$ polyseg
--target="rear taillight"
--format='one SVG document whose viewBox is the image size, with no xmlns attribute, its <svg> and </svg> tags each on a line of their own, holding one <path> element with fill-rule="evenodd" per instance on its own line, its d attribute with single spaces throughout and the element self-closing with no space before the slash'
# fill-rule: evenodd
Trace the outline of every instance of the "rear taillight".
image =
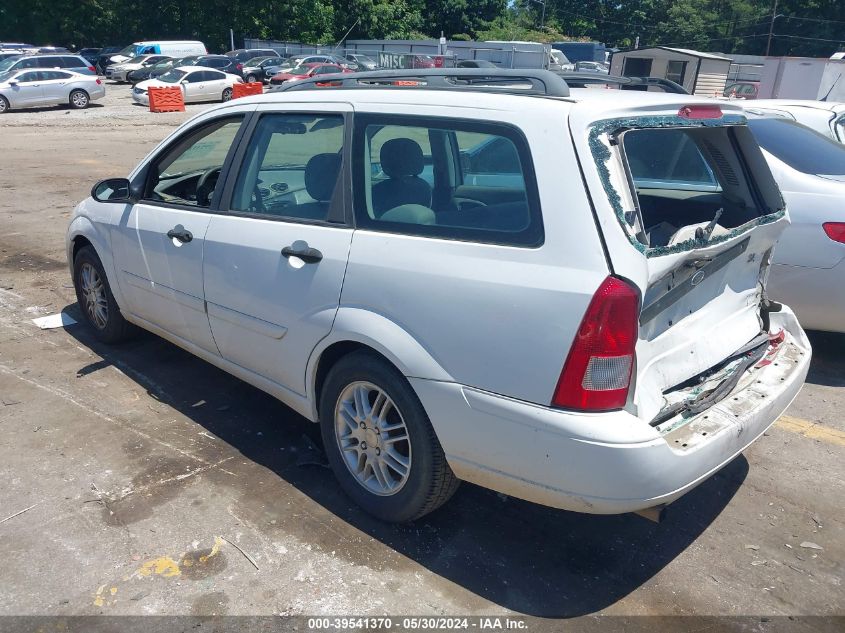
<svg viewBox="0 0 845 633">
<path fill-rule="evenodd" d="M 823 228 L 828 237 L 836 242 L 845 243 L 845 223 L 839 222 L 827 222 L 823 224 Z"/>
<path fill-rule="evenodd" d="M 100 79 L 98 77 L 96 80 L 96 84 L 99 85 L 103 84 L 102 83 Z"/>
<path fill-rule="evenodd" d="M 238 63 L 236 66 L 236 69 L 240 71 L 241 70 L 243 69 L 243 64 Z"/>
<path fill-rule="evenodd" d="M 624 281 L 614 277 L 607 277 L 595 293 L 582 320 L 563 368 L 553 397 L 552 406 L 583 411 L 605 411 L 623 408 L 627 400 L 635 356 L 635 350 L 638 334 L 639 294 L 636 289 Z"/>
<path fill-rule="evenodd" d="M 96 72 L 96 70 L 94 66 L 88 66 L 88 70 L 92 72 Z"/>
</svg>

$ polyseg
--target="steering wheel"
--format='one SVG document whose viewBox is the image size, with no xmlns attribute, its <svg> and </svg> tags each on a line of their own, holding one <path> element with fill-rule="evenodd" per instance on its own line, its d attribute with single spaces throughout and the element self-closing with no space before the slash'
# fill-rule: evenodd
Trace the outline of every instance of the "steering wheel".
<svg viewBox="0 0 845 633">
<path fill-rule="evenodd" d="M 198 180 L 196 188 L 196 197 L 198 206 L 206 207 L 210 206 L 211 199 L 223 167 L 213 167 L 204 171 Z"/>
</svg>

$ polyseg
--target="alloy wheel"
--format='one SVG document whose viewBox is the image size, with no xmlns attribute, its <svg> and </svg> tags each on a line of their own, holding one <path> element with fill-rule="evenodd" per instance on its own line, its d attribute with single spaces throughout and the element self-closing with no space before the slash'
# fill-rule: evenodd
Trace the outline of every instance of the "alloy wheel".
<svg viewBox="0 0 845 633">
<path fill-rule="evenodd" d="M 80 272 L 80 281 L 81 293 L 83 297 L 86 311 L 91 321 L 97 328 L 101 330 L 105 328 L 108 322 L 108 303 L 105 286 L 103 280 L 94 266 L 87 262 L 82 265 Z"/>
<path fill-rule="evenodd" d="M 391 398 L 384 390 L 369 382 L 353 382 L 342 391 L 335 406 L 335 435 L 344 463 L 360 485 L 372 493 L 381 496 L 395 495 L 407 482 L 411 471 L 411 445 L 407 427 L 401 413 Z"/>
</svg>

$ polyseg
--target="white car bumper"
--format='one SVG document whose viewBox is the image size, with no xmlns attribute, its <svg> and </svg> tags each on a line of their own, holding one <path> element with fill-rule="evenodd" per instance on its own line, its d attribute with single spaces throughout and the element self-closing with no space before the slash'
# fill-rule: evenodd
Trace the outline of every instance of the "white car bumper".
<svg viewBox="0 0 845 633">
<path fill-rule="evenodd" d="M 427 411 L 453 471 L 460 478 L 506 494 L 556 508 L 595 514 L 613 514 L 640 510 L 672 502 L 730 462 L 764 432 L 780 416 L 800 390 L 810 365 L 811 347 L 793 314 L 787 307 L 771 316 L 771 331 L 786 330 L 786 336 L 766 366 L 756 369 L 755 380 L 664 436 L 625 410 L 601 414 L 581 414 L 535 405 L 453 383 L 416 379 L 409 379 Z M 640 440 L 615 442 L 607 429 L 635 428 Z"/>
<path fill-rule="evenodd" d="M 104 98 L 106 94 L 106 90 L 104 85 L 100 84 L 94 84 L 89 91 L 89 97 L 91 101 L 98 100 Z"/>
<path fill-rule="evenodd" d="M 832 268 L 818 268 L 776 264 L 772 266 L 767 284 L 768 295 L 772 300 L 785 302 L 794 309 L 804 329 L 818 330 L 845 333 L 845 294 L 842 290 L 842 284 L 845 277 L 845 258 Z"/>
<path fill-rule="evenodd" d="M 116 69 L 106 68 L 106 77 L 111 80 L 123 82 L 126 81 L 126 77 L 129 71 Z"/>
<path fill-rule="evenodd" d="M 149 106 L 149 97 L 146 91 L 138 93 L 134 88 L 132 92 L 132 97 L 134 102 L 145 106 Z"/>
</svg>

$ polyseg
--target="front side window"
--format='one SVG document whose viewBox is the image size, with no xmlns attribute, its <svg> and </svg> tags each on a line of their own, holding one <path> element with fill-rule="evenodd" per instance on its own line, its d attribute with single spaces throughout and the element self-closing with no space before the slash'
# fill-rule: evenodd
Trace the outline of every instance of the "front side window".
<svg viewBox="0 0 845 633">
<path fill-rule="evenodd" d="M 327 221 L 336 186 L 341 170 L 344 133 L 344 120 L 342 115 L 287 114 L 271 114 L 262 116 L 254 131 L 242 163 L 231 204 L 231 211 L 306 220 Z"/>
<path fill-rule="evenodd" d="M 381 231 L 520 246 L 536 246 L 542 243 L 543 231 L 533 165 L 526 141 L 519 131 L 507 125 L 441 119 L 384 117 L 373 115 L 357 117 L 353 166 L 355 173 L 355 213 L 359 226 Z"/>
<path fill-rule="evenodd" d="M 203 208 L 209 207 L 224 163 L 242 123 L 243 117 L 238 116 L 218 120 L 191 132 L 164 151 L 162 155 L 153 162 L 146 187 L 145 198 L 149 200 Z"/>
</svg>

